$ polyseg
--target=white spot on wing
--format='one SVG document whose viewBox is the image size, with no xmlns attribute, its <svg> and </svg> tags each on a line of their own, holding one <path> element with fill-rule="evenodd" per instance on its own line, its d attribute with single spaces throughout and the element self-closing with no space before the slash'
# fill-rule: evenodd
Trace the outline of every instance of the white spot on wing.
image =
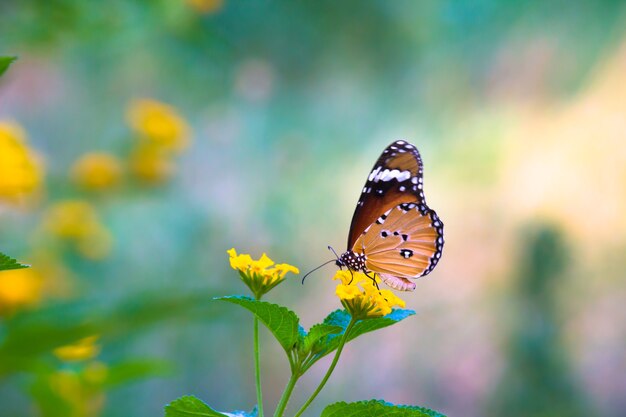
<svg viewBox="0 0 626 417">
<path fill-rule="evenodd" d="M 378 174 L 381 168 L 382 167 L 378 166 L 371 172 L 368 178 L 369 181 L 373 181 L 374 179 Z"/>
<path fill-rule="evenodd" d="M 374 182 L 382 181 L 386 182 L 395 179 L 399 182 L 405 181 L 411 177 L 410 171 L 400 171 L 397 169 L 390 170 L 386 169 L 377 173 L 373 177 Z"/>
<path fill-rule="evenodd" d="M 411 172 L 409 171 L 402 171 L 398 177 L 397 180 L 400 182 L 407 180 L 411 177 Z"/>
</svg>

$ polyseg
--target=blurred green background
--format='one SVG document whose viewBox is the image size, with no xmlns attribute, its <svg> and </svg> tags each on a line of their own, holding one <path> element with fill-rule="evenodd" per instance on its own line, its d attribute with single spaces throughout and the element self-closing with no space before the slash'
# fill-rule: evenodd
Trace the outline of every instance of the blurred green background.
<svg viewBox="0 0 626 417">
<path fill-rule="evenodd" d="M 401 295 L 418 315 L 399 326 L 366 336 L 348 347 L 327 387 L 307 415 L 318 415 L 325 403 L 381 397 L 395 403 L 420 404 L 453 416 L 621 416 L 626 405 L 626 319 L 624 315 L 626 219 L 626 7 L 619 1 L 574 2 L 440 1 L 286 2 L 210 0 L 156 1 L 0 1 L 0 55 L 20 56 L 0 81 L 0 249 L 34 268 L 0 273 L 0 400 L 3 416 L 162 416 L 162 405 L 183 394 L 195 394 L 219 410 L 251 409 L 254 404 L 250 316 L 230 306 L 213 306 L 210 297 L 245 292 L 225 253 L 231 247 L 258 258 L 262 252 L 307 271 L 328 259 L 327 244 L 343 251 L 350 219 L 364 181 L 378 154 L 393 140 L 406 139 L 418 146 L 424 159 L 426 198 L 446 224 L 446 244 L 441 264 L 410 293 Z M 279 286 L 267 299 L 297 310 L 306 328 L 339 306 L 330 266 L 301 285 L 296 277 Z M 265 408 L 272 410 L 289 375 L 281 348 L 265 333 L 262 342 Z M 300 382 L 291 408 L 306 400 L 326 369 L 328 358 Z"/>
</svg>

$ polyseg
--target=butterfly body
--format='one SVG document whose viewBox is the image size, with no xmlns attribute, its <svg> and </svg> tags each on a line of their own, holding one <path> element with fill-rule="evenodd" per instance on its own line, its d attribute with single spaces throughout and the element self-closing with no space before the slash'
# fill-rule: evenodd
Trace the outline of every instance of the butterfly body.
<svg viewBox="0 0 626 417">
<path fill-rule="evenodd" d="M 366 263 L 367 256 L 363 253 L 358 253 L 351 250 L 348 250 L 341 255 L 338 261 L 341 266 L 345 266 L 351 270 L 358 271 L 362 271 L 367 272 Z"/>
<path fill-rule="evenodd" d="M 432 271 L 440 259 L 443 247 L 443 224 L 434 210 L 430 209 L 426 204 L 423 191 L 423 169 L 421 157 L 416 147 L 405 141 L 396 141 L 387 147 L 380 156 L 369 175 L 358 202 L 353 217 L 348 238 L 348 250 L 339 257 L 338 263 L 354 271 L 377 273 L 386 284 L 395 289 L 408 291 L 415 290 L 415 284 L 408 279 L 426 275 Z"/>
</svg>

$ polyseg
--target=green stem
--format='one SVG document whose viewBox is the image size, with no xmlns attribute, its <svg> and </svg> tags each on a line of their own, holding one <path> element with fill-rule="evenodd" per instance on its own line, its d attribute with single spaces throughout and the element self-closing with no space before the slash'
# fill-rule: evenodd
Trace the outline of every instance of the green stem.
<svg viewBox="0 0 626 417">
<path fill-rule="evenodd" d="M 300 375 L 298 369 L 292 369 L 292 374 L 286 387 L 280 400 L 276 410 L 273 417 L 282 417 L 284 413 L 286 407 L 293 390 Z"/>
<path fill-rule="evenodd" d="M 255 315 L 254 320 L 254 352 L 255 370 L 256 390 L 257 398 L 258 416 L 263 417 L 262 392 L 261 386 L 260 369 L 259 337 L 259 322 L 257 317 Z"/>
<path fill-rule="evenodd" d="M 294 416 L 295 417 L 299 417 L 308 407 L 313 401 L 325 385 L 333 371 L 337 363 L 344 346 L 347 341 L 350 332 L 357 320 L 352 317 L 341 339 L 332 362 L 324 377 L 317 388 L 311 396 Z"/>
</svg>

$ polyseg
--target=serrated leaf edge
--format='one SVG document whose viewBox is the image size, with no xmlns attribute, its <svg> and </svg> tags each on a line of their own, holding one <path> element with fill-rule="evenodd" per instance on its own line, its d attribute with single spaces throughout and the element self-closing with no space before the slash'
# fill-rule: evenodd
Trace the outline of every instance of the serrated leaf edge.
<svg viewBox="0 0 626 417">
<path fill-rule="evenodd" d="M 193 399 L 199 401 L 203 405 L 207 407 L 210 411 L 215 413 L 220 416 L 229 417 L 221 412 L 217 411 L 212 408 L 201 399 L 193 395 L 184 395 L 179 397 L 172 401 L 164 407 L 167 416 L 168 409 L 174 407 L 174 403 L 181 401 L 188 398 Z M 207 415 L 207 413 L 185 411 L 173 410 L 175 411 L 188 414 L 192 416 L 194 415 L 199 416 Z"/>
</svg>

